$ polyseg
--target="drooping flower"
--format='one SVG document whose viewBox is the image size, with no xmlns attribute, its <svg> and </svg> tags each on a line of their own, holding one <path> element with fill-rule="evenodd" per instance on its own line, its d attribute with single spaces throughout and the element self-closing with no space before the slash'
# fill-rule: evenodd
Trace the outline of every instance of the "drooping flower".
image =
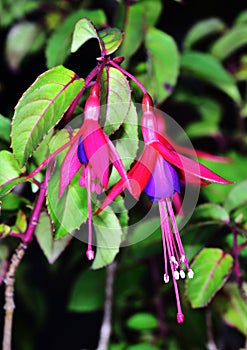
<svg viewBox="0 0 247 350">
<path fill-rule="evenodd" d="M 71 180 L 82 167 L 82 175 L 80 179 L 80 185 L 87 187 L 88 197 L 88 248 L 86 254 L 89 260 L 94 260 L 94 252 L 92 248 L 92 219 L 91 196 L 91 192 L 101 193 L 101 184 L 105 190 L 108 188 L 109 174 L 109 166 L 111 162 L 115 168 L 116 168 L 124 182 L 128 184 L 129 181 L 123 163 L 114 146 L 107 135 L 103 131 L 98 121 L 100 114 L 99 85 L 96 83 L 91 90 L 90 95 L 85 104 L 84 117 L 84 121 L 81 128 L 74 137 L 75 141 L 71 144 L 70 148 L 65 157 L 61 168 L 60 177 L 60 185 L 59 196 L 61 197 L 65 189 L 69 184 Z"/>
<path fill-rule="evenodd" d="M 131 190 L 135 192 L 134 194 L 136 198 L 143 192 L 147 194 L 152 202 L 158 202 L 160 217 L 164 256 L 164 281 L 166 284 L 169 280 L 169 268 L 171 272 L 177 303 L 177 322 L 182 323 L 184 319 L 179 296 L 177 280 L 185 277 L 184 267 L 187 269 L 188 277 L 192 278 L 194 274 L 189 265 L 182 243 L 179 233 L 172 205 L 172 198 L 175 194 L 180 192 L 180 184 L 181 180 L 204 185 L 214 182 L 223 184 L 227 184 L 231 183 L 213 172 L 199 163 L 176 152 L 174 147 L 164 136 L 159 133 L 156 117 L 154 113 L 151 97 L 146 94 L 143 99 L 143 112 L 141 124 L 144 141 L 144 150 L 140 157 L 133 166 L 127 173 L 131 184 Z M 109 205 L 114 198 L 122 192 L 126 187 L 125 180 L 121 179 L 113 186 L 108 195 L 95 214 L 96 215 Z"/>
</svg>

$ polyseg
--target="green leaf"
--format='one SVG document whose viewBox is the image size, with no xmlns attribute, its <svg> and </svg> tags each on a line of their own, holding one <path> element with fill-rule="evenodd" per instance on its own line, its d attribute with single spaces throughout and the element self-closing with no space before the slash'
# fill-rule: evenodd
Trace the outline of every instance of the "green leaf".
<svg viewBox="0 0 247 350">
<path fill-rule="evenodd" d="M 11 232 L 11 227 L 5 224 L 0 224 L 0 239 L 5 237 L 9 235 Z"/>
<path fill-rule="evenodd" d="M 179 55 L 177 47 L 175 42 L 173 38 L 169 35 L 155 28 L 149 28 L 146 33 L 145 42 L 146 48 L 148 51 L 148 59 L 149 67 L 150 71 L 147 72 L 147 80 L 146 84 L 149 92 L 153 97 L 157 103 L 161 103 L 166 98 L 170 95 L 176 83 L 179 72 Z"/>
<path fill-rule="evenodd" d="M 97 32 L 92 22 L 86 18 L 81 18 L 76 24 L 75 29 L 73 33 L 73 35 L 71 47 L 71 52 L 73 53 L 77 51 L 85 42 L 91 39 L 96 39 L 99 41 L 100 47 L 101 43 Z M 101 46 L 101 51 L 103 48 Z"/>
<path fill-rule="evenodd" d="M 222 116 L 222 107 L 219 102 L 211 98 L 209 98 L 195 94 L 193 91 L 189 91 L 178 87 L 173 95 L 173 99 L 178 102 L 187 103 L 191 104 L 197 111 L 200 115 L 200 120 L 191 122 L 186 128 L 186 132 L 189 137 L 199 137 L 212 135 L 218 135 L 220 127 L 219 126 Z"/>
<path fill-rule="evenodd" d="M 15 225 L 12 228 L 12 232 L 15 233 L 24 233 L 26 231 L 27 225 L 27 218 L 25 214 L 22 210 L 19 210 L 17 214 Z"/>
<path fill-rule="evenodd" d="M 6 141 L 6 142 L 10 142 L 10 128 L 11 120 L 7 118 L 6 118 L 0 114 L 0 139 Z"/>
<path fill-rule="evenodd" d="M 197 256 L 191 266 L 195 274 L 194 279 L 188 279 L 186 285 L 186 293 L 189 300 L 193 308 L 197 308 L 207 306 L 217 292 L 219 290 L 220 290 L 228 278 L 233 266 L 234 261 L 231 255 L 226 253 L 220 249 L 216 248 L 204 248 Z"/>
<path fill-rule="evenodd" d="M 240 94 L 232 76 L 228 73 L 217 59 L 207 53 L 203 53 L 194 51 L 188 51 L 183 54 L 181 58 L 181 64 L 182 72 L 189 74 L 206 82 L 211 84 L 224 92 L 237 103 L 239 104 L 241 100 Z"/>
<path fill-rule="evenodd" d="M 67 18 L 52 35 L 49 40 L 46 50 L 47 65 L 49 69 L 50 68 L 56 65 L 63 64 L 70 53 L 73 32 L 77 21 L 84 17 L 86 17 L 93 22 L 95 26 L 104 26 L 108 23 L 105 15 L 103 11 L 99 9 L 93 10 L 82 9 L 67 17 Z"/>
<path fill-rule="evenodd" d="M 223 319 L 229 326 L 237 328 L 243 335 L 247 335 L 247 309 L 246 298 L 240 292 L 237 284 L 233 283 L 227 283 L 223 288 L 220 294 L 217 295 L 213 303 L 213 306 Z"/>
<path fill-rule="evenodd" d="M 226 198 L 224 205 L 225 210 L 229 213 L 232 211 L 237 209 L 238 208 L 247 204 L 247 195 L 246 197 L 247 189 L 247 180 L 245 180 L 233 187 Z"/>
<path fill-rule="evenodd" d="M 153 345 L 144 343 L 140 343 L 140 344 L 129 346 L 128 345 L 128 350 L 158 350 L 161 349 Z"/>
<path fill-rule="evenodd" d="M 133 54 L 137 51 L 141 44 L 144 38 L 144 34 L 143 30 L 144 24 L 144 19 L 142 9 L 142 5 L 136 4 L 129 7 L 128 12 L 128 21 L 124 30 L 125 35 L 124 36 L 124 40 L 121 46 L 120 51 L 120 55 L 126 57 L 122 64 L 123 67 L 127 67 L 129 60 Z"/>
<path fill-rule="evenodd" d="M 22 182 L 26 179 L 18 177 L 25 171 L 25 168 L 20 168 L 20 167 L 14 156 L 11 152 L 4 150 L 0 152 L 1 165 L 0 170 L 0 196 L 2 196 L 9 192 L 13 187 Z"/>
<path fill-rule="evenodd" d="M 12 133 L 12 144 L 14 155 L 21 165 L 25 163 L 28 157 L 30 157 L 39 144 L 48 133 L 61 119 L 68 108 L 80 91 L 84 85 L 84 80 L 80 78 L 72 71 L 67 69 L 62 66 L 58 66 L 40 75 L 30 88 L 24 94 L 17 104 L 13 120 Z"/>
<path fill-rule="evenodd" d="M 5 274 L 9 265 L 8 260 L 7 261 L 9 254 L 9 248 L 5 245 L 1 244 L 0 247 L 0 285 L 1 285 L 5 276 Z"/>
<path fill-rule="evenodd" d="M 5 54 L 9 67 L 13 70 L 17 70 L 23 60 L 27 54 L 35 51 L 33 47 L 35 42 L 38 40 L 41 40 L 41 45 L 45 38 L 44 33 L 41 27 L 35 23 L 30 22 L 22 22 L 18 23 L 11 27 L 6 39 L 6 47 Z M 35 47 L 38 49 L 40 47 Z"/>
<path fill-rule="evenodd" d="M 109 347 L 109 350 L 125 350 L 127 346 L 127 344 L 123 342 L 119 343 L 111 343 Z"/>
<path fill-rule="evenodd" d="M 4 196 L 4 197 L 2 200 L 1 209 L 9 211 L 10 210 L 18 210 L 23 203 L 27 205 L 30 205 L 30 202 L 25 198 L 19 196 L 11 192 Z"/>
<path fill-rule="evenodd" d="M 138 135 L 138 117 L 136 109 L 132 101 L 131 101 L 129 110 L 127 115 L 122 125 L 120 130 L 121 134 L 121 138 L 117 139 L 115 145 L 119 155 L 122 160 L 126 170 L 128 170 L 136 157 L 137 152 L 139 144 Z M 113 167 L 109 181 L 109 187 L 113 186 L 120 178 L 119 174 L 115 168 Z"/>
<path fill-rule="evenodd" d="M 236 18 L 234 22 L 237 25 L 243 25 L 247 23 L 247 10 L 245 10 L 241 12 L 240 13 Z"/>
<path fill-rule="evenodd" d="M 87 270 L 82 272 L 77 279 L 74 284 L 72 288 L 71 295 L 70 295 L 68 307 L 69 311 L 78 312 L 93 312 L 103 308 L 105 292 L 103 287 L 105 283 L 105 270 L 96 270 L 98 271 Z"/>
<path fill-rule="evenodd" d="M 68 245 L 70 242 L 72 238 L 73 237 L 69 235 L 60 239 L 55 241 L 53 237 L 53 230 L 51 222 L 49 217 L 47 213 L 46 212 L 42 212 L 37 226 L 35 231 L 35 235 L 40 246 L 40 247 L 47 259 L 50 264 L 53 264 L 58 258 Z"/>
<path fill-rule="evenodd" d="M 119 29 L 115 28 L 108 28 L 103 30 L 98 33 L 101 40 L 102 50 L 104 54 L 105 55 L 109 55 L 117 50 L 121 44 L 123 40 L 123 34 Z"/>
<path fill-rule="evenodd" d="M 124 29 L 125 34 L 123 43 L 120 49 L 120 55 L 124 56 L 125 59 L 122 66 L 126 68 L 131 57 L 139 48 L 141 44 L 144 39 L 145 32 L 147 28 L 153 26 L 156 22 L 162 10 L 162 2 L 159 0 L 144 0 L 136 4 L 131 5 L 128 9 L 128 20 Z"/>
<path fill-rule="evenodd" d="M 158 320 L 152 314 L 146 313 L 137 313 L 129 318 L 127 321 L 127 326 L 132 329 L 141 331 L 148 330 L 156 329 L 158 326 Z"/>
<path fill-rule="evenodd" d="M 130 107 L 131 99 L 131 92 L 128 81 L 122 72 L 113 67 L 109 67 L 106 69 L 104 69 L 101 79 L 102 88 L 101 97 L 101 102 L 102 106 L 101 110 L 104 118 L 104 131 L 108 134 L 110 134 L 117 130 L 123 122 L 127 116 Z"/>
<path fill-rule="evenodd" d="M 98 269 L 112 263 L 115 257 L 119 251 L 119 249 L 121 242 L 122 230 L 118 219 L 116 215 L 110 207 L 108 207 L 97 216 L 93 217 L 93 226 L 96 234 L 97 248 L 96 256 L 93 262 L 92 267 L 94 269 Z"/>
<path fill-rule="evenodd" d="M 40 6 L 40 2 L 35 0 L 36 1 L 28 0 L 17 0 L 14 2 L 10 1 L 6 1 L 0 2 L 0 20 L 1 26 L 9 26 L 14 20 L 24 18 L 27 14 L 36 9 Z"/>
<path fill-rule="evenodd" d="M 54 235 L 56 240 L 79 228 L 83 222 L 87 219 L 88 214 L 87 209 L 87 192 L 86 188 L 79 185 L 79 180 L 81 175 L 79 171 L 72 180 L 70 184 L 59 200 L 60 168 L 65 155 L 68 150 L 68 148 L 57 156 L 57 165 L 48 183 L 47 196 L 47 200 L 48 210 L 52 221 L 55 227 L 55 231 Z M 69 132 L 64 129 L 55 135 L 49 145 L 52 153 L 58 148 L 69 140 Z"/>
<path fill-rule="evenodd" d="M 125 205 L 124 198 L 123 200 L 122 196 L 119 196 L 112 202 L 111 206 L 116 214 L 119 220 L 122 230 L 122 231 L 124 234 L 122 236 L 122 242 L 125 238 L 126 234 L 128 230 L 128 228 L 129 216 L 128 211 Z"/>
<path fill-rule="evenodd" d="M 224 35 L 216 41 L 214 43 L 210 50 L 213 56 L 214 55 L 217 59 L 221 60 L 225 59 L 236 51 L 243 46 L 247 44 L 247 27 L 245 26 L 236 26 L 230 30 Z"/>
<path fill-rule="evenodd" d="M 196 208 L 193 214 L 192 219 L 194 221 L 199 221 L 197 222 L 203 221 L 221 223 L 225 224 L 229 223 L 230 219 L 228 214 L 226 210 L 222 207 L 219 205 L 212 203 L 207 203 L 201 205 Z"/>
<path fill-rule="evenodd" d="M 202 20 L 191 27 L 189 31 L 187 33 L 184 40 L 184 48 L 187 49 L 191 49 L 198 41 L 202 40 L 211 35 L 222 33 L 225 29 L 226 27 L 225 23 L 221 20 L 217 18 L 207 18 L 209 19 Z"/>
<path fill-rule="evenodd" d="M 155 254 L 160 251 L 162 246 L 161 243 L 161 236 L 162 238 L 160 227 L 160 217 L 155 217 L 140 221 L 136 226 L 128 239 L 129 243 L 128 253 L 131 259 L 141 259 L 149 257 Z"/>
</svg>

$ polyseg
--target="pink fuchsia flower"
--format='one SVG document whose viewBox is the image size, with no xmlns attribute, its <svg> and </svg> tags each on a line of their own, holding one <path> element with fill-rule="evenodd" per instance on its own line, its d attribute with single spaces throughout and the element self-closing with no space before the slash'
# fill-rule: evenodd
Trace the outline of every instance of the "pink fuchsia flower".
<svg viewBox="0 0 247 350">
<path fill-rule="evenodd" d="M 206 185 L 212 182 L 224 184 L 229 184 L 232 182 L 227 181 L 199 163 L 176 152 L 175 148 L 164 136 L 159 133 L 156 117 L 154 113 L 151 97 L 146 94 L 143 99 L 143 112 L 141 124 L 144 141 L 144 149 L 142 154 L 127 174 L 131 183 L 131 189 L 135 191 L 135 196 L 139 196 L 142 192 L 146 193 L 153 202 L 158 202 L 160 215 L 162 237 L 164 256 L 164 282 L 169 283 L 169 269 L 171 272 L 177 303 L 177 322 L 182 323 L 184 319 L 179 296 L 177 280 L 185 277 L 184 267 L 187 270 L 189 278 L 193 278 L 193 272 L 190 267 L 181 240 L 176 222 L 171 200 L 175 194 L 180 193 L 180 182 L 185 180 L 194 183 Z M 127 187 L 121 178 L 110 191 L 108 195 L 96 213 L 96 215 L 104 209 L 118 195 Z"/>
<path fill-rule="evenodd" d="M 94 260 L 94 252 L 92 248 L 92 219 L 91 196 L 91 192 L 95 192 L 99 194 L 101 191 L 101 184 L 105 190 L 108 188 L 109 174 L 109 166 L 111 162 L 115 168 L 116 168 L 124 182 L 128 184 L 129 182 L 123 163 L 114 146 L 108 137 L 101 128 L 98 122 L 100 114 L 99 85 L 96 83 L 92 88 L 88 99 L 85 105 L 84 116 L 84 121 L 82 126 L 76 135 L 74 136 L 75 142 L 72 142 L 70 148 L 65 157 L 61 168 L 60 179 L 60 187 L 59 196 L 61 197 L 65 189 L 69 184 L 71 180 L 82 167 L 82 175 L 80 181 L 80 185 L 86 187 L 88 192 L 88 221 L 89 225 L 88 236 L 88 248 L 86 254 L 89 260 Z"/>
</svg>

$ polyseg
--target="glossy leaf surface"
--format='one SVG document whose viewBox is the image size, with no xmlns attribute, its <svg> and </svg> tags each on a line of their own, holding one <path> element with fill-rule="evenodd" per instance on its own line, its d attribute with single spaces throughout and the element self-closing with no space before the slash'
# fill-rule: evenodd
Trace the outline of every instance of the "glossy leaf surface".
<svg viewBox="0 0 247 350">
<path fill-rule="evenodd" d="M 204 248 L 197 256 L 191 266 L 195 274 L 193 279 L 188 279 L 186 286 L 186 294 L 193 308 L 196 308 L 206 306 L 211 300 L 220 288 L 223 286 L 229 275 L 233 266 L 233 259 L 231 255 L 223 252 L 221 249 L 215 248 Z"/>
<path fill-rule="evenodd" d="M 43 212 L 40 217 L 39 222 L 37 226 L 35 231 L 35 235 L 39 244 L 41 249 L 46 257 L 49 263 L 52 264 L 56 261 L 65 249 L 70 242 L 73 237 L 69 235 L 58 240 L 54 240 L 53 235 L 53 229 L 52 224 L 49 217 L 47 213 Z"/>
<path fill-rule="evenodd" d="M 16 107 L 12 127 L 12 144 L 14 155 L 21 165 L 25 163 L 28 157 L 30 157 L 43 139 L 54 126 L 59 122 L 70 105 L 84 85 L 84 80 L 80 78 L 72 71 L 67 69 L 62 66 L 58 66 L 40 75 L 30 88 L 23 94 Z"/>
<path fill-rule="evenodd" d="M 93 262 L 92 269 L 98 269 L 107 265 L 112 262 L 119 251 L 119 248 L 121 243 L 122 229 L 120 225 L 119 221 L 116 215 L 110 207 L 106 209 L 98 215 L 93 217 L 93 224 L 96 235 L 97 249 L 96 256 Z"/>
</svg>

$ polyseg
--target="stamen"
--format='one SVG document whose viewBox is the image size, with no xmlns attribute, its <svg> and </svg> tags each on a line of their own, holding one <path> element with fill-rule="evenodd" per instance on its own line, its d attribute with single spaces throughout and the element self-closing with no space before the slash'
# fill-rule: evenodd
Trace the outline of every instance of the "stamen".
<svg viewBox="0 0 247 350">
<path fill-rule="evenodd" d="M 163 205 L 165 205 L 166 204 L 162 202 L 164 201 L 159 201 L 159 206 L 161 222 L 162 241 L 163 245 L 163 250 L 164 258 L 165 270 L 164 279 L 165 283 L 169 283 L 168 266 L 167 252 L 166 241 L 166 237 L 164 224 L 163 217 L 164 215 L 164 219 L 165 221 L 165 216 L 163 212 Z M 166 279 L 165 277 L 166 275 Z"/>
<path fill-rule="evenodd" d="M 176 271 L 174 271 L 173 275 L 176 280 L 179 280 L 179 273 L 176 269 Z"/>
<path fill-rule="evenodd" d="M 189 269 L 188 272 L 188 276 L 191 280 L 194 276 L 194 273 L 192 269 Z"/>
<path fill-rule="evenodd" d="M 175 264 L 175 269 L 177 269 L 179 265 L 177 261 L 174 256 L 171 256 L 170 261 Z"/>
<path fill-rule="evenodd" d="M 175 293 L 178 313 L 177 314 L 177 322 L 182 323 L 184 319 L 184 316 L 182 312 L 179 295 L 177 281 L 180 276 L 179 272 L 174 267 L 179 267 L 178 258 L 176 260 L 177 252 L 177 248 L 173 238 L 173 234 L 170 227 L 169 219 L 168 215 L 166 199 L 160 199 L 159 204 L 161 223 L 162 238 L 163 242 L 164 253 L 164 257 L 168 255 L 170 263 L 170 267 L 172 272 L 172 276 Z M 169 280 L 169 277 L 166 269 L 164 276 L 164 280 L 166 284 Z M 165 258 L 166 265 L 168 260 Z M 174 253 L 175 250 L 175 255 Z M 183 272 L 182 275 L 183 277 Z"/>
<path fill-rule="evenodd" d="M 166 201 L 170 218 L 171 218 L 172 225 L 174 234 L 175 234 L 176 239 L 179 251 L 181 256 L 185 255 L 184 249 L 182 243 L 178 229 L 176 221 L 173 210 L 172 205 L 170 198 L 166 198 Z M 188 269 L 190 268 L 186 265 L 186 266 Z M 186 258 L 185 261 L 186 263 Z"/>
<path fill-rule="evenodd" d="M 87 251 L 86 250 L 86 255 L 89 261 L 94 259 L 94 251 L 93 250 L 89 250 L 89 247 Z"/>
<path fill-rule="evenodd" d="M 183 323 L 184 319 L 184 314 L 182 313 L 177 313 L 177 322 L 179 323 Z"/>
<path fill-rule="evenodd" d="M 164 282 L 167 283 L 169 282 L 169 275 L 168 274 L 164 274 Z"/>
<path fill-rule="evenodd" d="M 183 270 L 180 270 L 179 274 L 180 272 L 180 276 L 183 280 L 185 277 L 185 272 Z"/>
<path fill-rule="evenodd" d="M 90 170 L 89 166 L 87 166 L 86 170 L 87 181 L 88 205 L 88 248 L 86 254 L 88 260 L 93 260 L 94 258 L 94 252 L 92 249 L 92 217 L 91 198 L 91 181 Z"/>
<path fill-rule="evenodd" d="M 184 263 L 186 258 L 184 254 L 183 253 L 180 260 L 183 264 Z"/>
</svg>

